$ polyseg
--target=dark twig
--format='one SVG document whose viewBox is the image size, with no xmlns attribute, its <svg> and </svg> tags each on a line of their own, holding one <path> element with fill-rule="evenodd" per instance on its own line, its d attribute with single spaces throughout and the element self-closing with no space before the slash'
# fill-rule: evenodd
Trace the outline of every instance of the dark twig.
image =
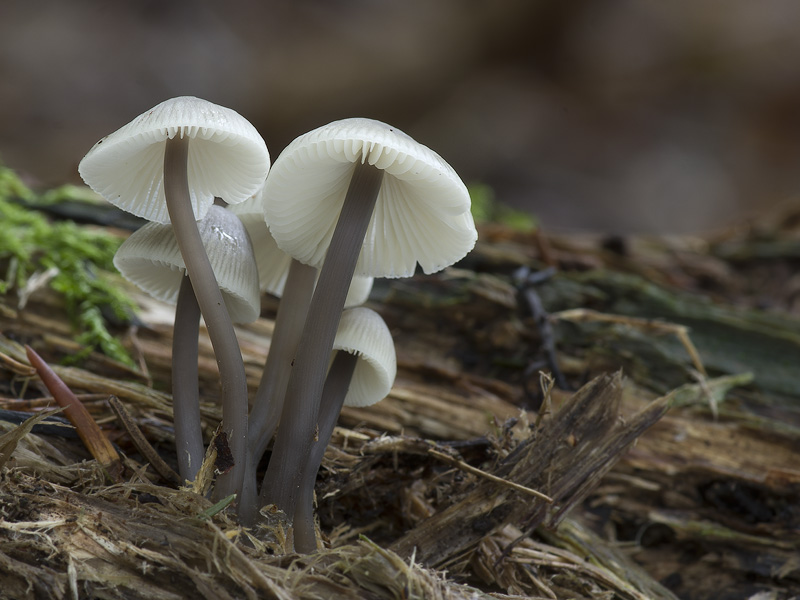
<svg viewBox="0 0 800 600">
<path fill-rule="evenodd" d="M 42 421 L 33 426 L 31 433 L 42 435 L 48 435 L 57 436 L 65 438 L 77 439 L 78 435 L 74 428 L 66 418 L 53 415 L 44 418 Z M 30 412 L 0 409 L 0 420 L 19 425 L 35 414 Z"/>
<path fill-rule="evenodd" d="M 542 348 L 545 354 L 547 364 L 559 389 L 568 390 L 569 386 L 558 365 L 556 354 L 555 336 L 548 315 L 534 286 L 550 278 L 557 271 L 552 267 L 536 272 L 532 272 L 526 267 L 522 267 L 513 274 L 518 288 L 525 300 L 539 332 L 542 342 Z M 530 366 L 526 375 L 531 375 L 534 371 Z"/>
<path fill-rule="evenodd" d="M 109 404 L 122 426 L 128 434 L 137 450 L 161 477 L 170 483 L 177 486 L 183 483 L 181 478 L 161 457 L 145 437 L 132 417 L 123 404 L 117 397 L 113 395 L 109 397 Z"/>
</svg>

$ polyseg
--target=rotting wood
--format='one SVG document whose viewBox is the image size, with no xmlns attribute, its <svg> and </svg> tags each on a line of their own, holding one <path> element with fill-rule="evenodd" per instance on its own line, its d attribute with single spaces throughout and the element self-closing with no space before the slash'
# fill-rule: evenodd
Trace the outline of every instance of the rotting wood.
<svg viewBox="0 0 800 600">
<path fill-rule="evenodd" d="M 452 504 L 419 524 L 392 545 L 392 549 L 402 556 L 414 556 L 425 565 L 442 566 L 478 543 L 481 538 L 512 522 L 524 523 L 531 530 L 541 524 L 555 526 L 569 509 L 582 500 L 619 457 L 642 433 L 665 413 L 669 406 L 669 399 L 665 397 L 655 401 L 628 423 L 620 421 L 621 375 L 617 374 L 599 377 L 586 385 L 550 419 L 535 431 L 496 466 L 494 475 L 530 488 L 541 490 L 554 500 L 553 509 L 544 500 L 534 500 L 491 481 L 481 480 Z"/>
<path fill-rule="evenodd" d="M 548 311 L 580 307 L 646 319 L 655 317 L 686 326 L 712 378 L 697 384 L 684 348 L 670 338 L 617 325 L 557 323 L 554 329 L 559 365 L 575 388 L 587 378 L 624 367 L 619 413 L 628 425 L 657 397 L 675 388 L 669 412 L 639 438 L 604 478 L 586 479 L 587 494 L 554 529 L 542 525 L 532 533 L 526 520 L 538 507 L 525 499 L 526 511 L 448 560 L 448 579 L 386 549 L 481 485 L 479 480 L 426 454 L 432 446 L 469 465 L 494 473 L 523 441 L 544 395 L 556 413 L 571 400 L 564 390 L 541 393 L 536 365 L 543 364 L 536 327 L 513 295 L 513 272 L 520 266 L 541 267 L 533 239 L 495 230 L 458 269 L 436 277 L 377 283 L 373 304 L 392 326 L 400 357 L 399 379 L 390 399 L 368 410 L 345 411 L 318 480 L 317 497 L 323 533 L 337 549 L 307 559 L 264 557 L 252 549 L 267 542 L 280 552 L 281 533 L 239 532 L 222 513 L 212 521 L 261 573 L 293 597 L 397 598 L 414 588 L 436 598 L 520 595 L 535 597 L 670 597 L 656 592 L 655 578 L 685 598 L 713 599 L 723 589 L 740 589 L 782 597 L 800 593 L 800 569 L 793 559 L 800 547 L 800 472 L 796 471 L 799 433 L 797 372 L 787 367 L 797 355 L 798 320 L 785 313 L 734 308 L 724 303 L 761 304 L 768 288 L 772 304 L 800 309 L 788 284 L 795 266 L 733 263 L 712 254 L 713 246 L 695 241 L 625 240 L 623 251 L 611 251 L 598 239 L 552 238 L 549 262 L 560 268 L 553 278 L 536 287 Z M 99 544 L 121 547 L 109 534 L 128 536 L 124 530 L 82 520 L 96 555 L 74 551 L 57 526 L 53 536 L 16 523 L 54 523 L 94 509 L 85 500 L 94 496 L 118 506 L 117 519 L 138 523 L 146 511 L 162 514 L 161 528 L 187 522 L 203 509 L 179 501 L 179 492 L 141 482 L 133 460 L 130 484 L 110 487 L 76 442 L 28 433 L 19 442 L 0 483 L 0 554 L 0 565 L 14 595 L 25 599 L 29 577 L 41 597 L 63 597 L 71 587 L 87 592 L 113 589 L 117 597 L 182 597 L 190 590 L 200 597 L 248 597 L 255 585 L 218 554 L 202 554 L 184 539 L 169 550 L 144 546 L 134 570 L 117 564 Z M 93 354 L 80 367 L 57 368 L 83 398 L 117 391 L 148 439 L 170 461 L 171 411 L 167 390 L 169 329 L 156 320 L 129 340 L 149 369 L 147 377 Z M 3 397 L 28 397 L 24 354 L 14 340 L 37 341 L 52 363 L 73 347 L 62 312 L 40 289 L 32 295 L 22 315 L 10 296 L 0 297 L 0 352 L 11 359 L 0 366 Z M 265 319 L 240 330 L 249 383 L 255 385 L 268 345 L 274 303 L 266 303 Z M 201 337 L 202 417 L 207 441 L 219 420 L 210 345 Z M 122 444 L 105 400 L 89 402 L 92 414 Z M 599 573 L 578 569 L 568 554 L 598 562 Z M 612 577 L 635 573 L 634 559 L 648 572 L 622 586 Z M 185 534 L 229 548 L 220 537 L 198 536 L 190 526 Z M 572 524 L 582 524 L 591 537 L 576 543 Z M 718 421 L 708 411 L 709 393 L 718 401 Z M 24 483 L 28 494 L 23 508 L 16 493 Z M 696 293 L 709 291 L 716 304 Z M 534 562 L 547 555 L 549 568 Z M 135 534 L 121 539 L 135 545 Z M 37 557 L 49 556 L 46 569 Z M 252 548 L 241 542 L 253 535 Z M 453 580 L 471 584 L 462 590 Z"/>
</svg>

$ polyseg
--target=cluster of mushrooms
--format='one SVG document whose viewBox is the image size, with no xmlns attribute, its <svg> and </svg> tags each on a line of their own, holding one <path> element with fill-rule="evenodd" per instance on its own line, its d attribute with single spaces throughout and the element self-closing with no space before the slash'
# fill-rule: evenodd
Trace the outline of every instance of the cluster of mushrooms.
<svg viewBox="0 0 800 600">
<path fill-rule="evenodd" d="M 234 111 L 194 97 L 177 97 L 161 103 L 95 144 L 78 166 L 83 180 L 112 204 L 150 221 L 122 243 L 114 262 L 124 276 L 158 299 L 176 304 L 172 376 L 176 447 L 181 478 L 193 481 L 205 455 L 200 419 L 197 352 L 200 317 L 204 319 L 219 368 L 223 424 L 234 466 L 218 476 L 214 493 L 218 499 L 236 493 L 238 517 L 245 527 L 254 524 L 263 506 L 275 504 L 292 521 L 295 551 L 309 553 L 317 548 L 313 514 L 313 487 L 321 460 L 343 404 L 365 407 L 387 396 L 394 382 L 397 361 L 390 332 L 378 313 L 364 307 L 374 277 L 410 277 L 418 264 L 428 275 L 454 263 L 470 251 L 477 240 L 467 189 L 456 173 L 440 156 L 393 127 L 362 117 L 336 121 L 300 136 L 287 146 L 272 166 L 266 144 L 253 125 Z M 249 409 L 244 366 L 233 324 L 253 321 L 259 316 L 261 291 L 281 298 L 261 382 Z M 259 492 L 256 469 L 274 435 L 271 457 Z"/>
</svg>

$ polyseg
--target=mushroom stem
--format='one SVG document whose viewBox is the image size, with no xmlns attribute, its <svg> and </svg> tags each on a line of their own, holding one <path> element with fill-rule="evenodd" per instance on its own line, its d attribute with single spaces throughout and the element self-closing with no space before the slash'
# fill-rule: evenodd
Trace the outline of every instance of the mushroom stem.
<svg viewBox="0 0 800 600">
<path fill-rule="evenodd" d="M 292 260 L 288 273 L 283 295 L 279 305 L 269 351 L 259 387 L 256 393 L 249 420 L 248 443 L 251 455 L 258 461 L 265 450 L 277 426 L 283 408 L 285 392 L 292 369 L 292 363 L 303 328 L 313 292 L 317 270 L 296 260 Z"/>
<path fill-rule="evenodd" d="M 220 497 L 241 492 L 245 467 L 247 423 L 247 392 L 245 372 L 240 350 L 231 319 L 226 308 L 212 268 L 201 239 L 192 207 L 188 181 L 188 161 L 189 139 L 176 136 L 166 141 L 164 160 L 164 186 L 167 206 L 175 236 L 211 340 L 220 374 L 223 415 L 223 429 L 227 434 L 234 463 L 232 469 L 218 480 L 216 494 Z"/>
<path fill-rule="evenodd" d="M 262 504 L 273 503 L 290 515 L 294 513 L 301 475 L 314 439 L 321 394 L 335 336 L 348 290 L 380 189 L 384 171 L 364 162 L 356 164 L 337 224 L 333 234 L 311 303 L 297 350 L 285 396 L 284 408 L 271 459 L 264 480 L 261 493 Z"/>
<path fill-rule="evenodd" d="M 252 454 L 248 451 L 246 454 L 246 459 L 245 470 L 242 489 L 238 501 L 238 520 L 240 525 L 244 527 L 252 527 L 255 525 L 259 507 L 257 489 L 257 471 L 258 461 L 254 461 Z"/>
<path fill-rule="evenodd" d="M 316 537 L 313 513 L 313 493 L 317 474 L 343 405 L 359 356 L 343 351 L 337 351 L 325 382 L 321 398 L 318 422 L 318 439 L 313 444 L 303 471 L 293 520 L 294 548 L 296 552 L 309 553 L 316 551 Z"/>
<path fill-rule="evenodd" d="M 204 452 L 199 405 L 198 374 L 198 344 L 199 322 L 201 314 L 189 277 L 184 275 L 179 291 L 174 322 L 172 352 L 172 376 L 174 427 L 179 471 L 182 480 L 194 480 L 204 457 Z"/>
<path fill-rule="evenodd" d="M 279 306 L 267 359 L 249 418 L 247 465 L 243 490 L 239 507 L 240 524 L 250 527 L 255 521 L 257 510 L 256 488 L 257 466 L 279 422 L 283 408 L 285 392 L 292 369 L 292 363 L 303 328 L 314 287 L 317 270 L 296 260 L 292 260 Z"/>
</svg>

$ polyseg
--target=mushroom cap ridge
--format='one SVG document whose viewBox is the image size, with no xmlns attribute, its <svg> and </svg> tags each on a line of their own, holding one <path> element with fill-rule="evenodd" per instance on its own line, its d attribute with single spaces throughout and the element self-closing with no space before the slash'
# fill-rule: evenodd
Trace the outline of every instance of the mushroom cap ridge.
<svg viewBox="0 0 800 600">
<path fill-rule="evenodd" d="M 195 97 L 184 96 L 167 100 L 135 118 L 131 122 L 98 141 L 80 162 L 78 170 L 84 181 L 107 200 L 121 209 L 154 222 L 166 223 L 170 221 L 164 193 L 163 176 L 164 151 L 167 140 L 178 136 L 191 138 L 188 161 L 188 172 L 191 200 L 195 216 L 198 220 L 203 218 L 217 196 L 232 204 L 242 202 L 258 191 L 263 184 L 270 166 L 270 157 L 265 143 L 253 125 L 235 111 Z"/>
<path fill-rule="evenodd" d="M 319 268 L 324 260 L 356 163 L 365 162 L 385 171 L 383 182 L 355 271 L 356 275 L 380 277 L 404 277 L 412 275 L 418 262 L 425 273 L 436 272 L 459 260 L 473 248 L 477 235 L 470 209 L 470 198 L 465 185 L 452 168 L 436 153 L 399 130 L 379 121 L 361 118 L 352 118 L 333 122 L 296 138 L 277 158 L 263 189 L 265 218 L 279 247 L 302 262 Z"/>
</svg>

